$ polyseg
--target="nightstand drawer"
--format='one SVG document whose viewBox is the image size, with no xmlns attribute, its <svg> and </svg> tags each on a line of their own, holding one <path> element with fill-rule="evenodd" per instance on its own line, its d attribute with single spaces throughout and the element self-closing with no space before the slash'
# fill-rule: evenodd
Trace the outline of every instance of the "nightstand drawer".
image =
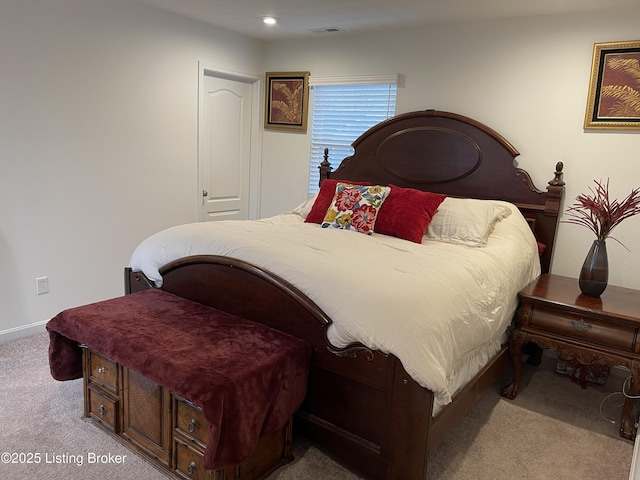
<svg viewBox="0 0 640 480">
<path fill-rule="evenodd" d="M 632 352 L 635 343 L 637 328 L 631 325 L 625 325 L 604 321 L 584 315 L 542 308 L 533 308 L 530 325 L 535 328 L 573 338 L 586 342 Z"/>
</svg>

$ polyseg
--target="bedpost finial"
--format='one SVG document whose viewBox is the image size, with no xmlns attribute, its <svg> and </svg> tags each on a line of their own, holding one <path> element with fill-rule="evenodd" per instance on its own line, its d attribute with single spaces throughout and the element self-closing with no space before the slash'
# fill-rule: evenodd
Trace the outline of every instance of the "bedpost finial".
<svg viewBox="0 0 640 480">
<path fill-rule="evenodd" d="M 556 170 L 554 175 L 554 179 L 548 182 L 550 186 L 558 186 L 560 187 L 565 185 L 565 182 L 563 180 L 563 162 L 557 162 L 556 166 Z"/>
<path fill-rule="evenodd" d="M 328 159 L 329 155 L 329 149 L 325 147 L 324 151 L 323 160 L 318 166 L 319 172 L 320 172 L 319 179 L 319 185 L 321 185 L 324 179 L 328 178 L 331 171 L 332 171 L 332 167 Z"/>
<path fill-rule="evenodd" d="M 323 155 L 323 161 L 319 164 L 322 166 L 330 166 L 330 163 L 328 159 L 329 155 L 329 149 L 325 147 Z"/>
</svg>

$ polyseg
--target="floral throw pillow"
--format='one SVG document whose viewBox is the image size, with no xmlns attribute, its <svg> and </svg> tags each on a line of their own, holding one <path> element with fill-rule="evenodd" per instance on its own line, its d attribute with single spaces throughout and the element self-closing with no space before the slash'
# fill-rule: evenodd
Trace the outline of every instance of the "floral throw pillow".
<svg viewBox="0 0 640 480">
<path fill-rule="evenodd" d="M 390 188 L 377 185 L 371 186 L 360 186 L 341 183 L 337 183 L 334 197 L 326 213 L 321 225 L 323 229 L 329 227 L 341 229 L 352 230 L 370 235 L 373 233 L 379 210 L 390 191 Z"/>
<path fill-rule="evenodd" d="M 356 182 L 348 180 L 343 180 L 325 179 L 320 186 L 320 188 L 316 198 L 310 211 L 305 218 L 305 222 L 310 223 L 322 224 L 325 215 L 332 202 L 335 195 L 335 191 L 338 183 L 357 185 L 371 185 L 371 182 Z"/>
</svg>

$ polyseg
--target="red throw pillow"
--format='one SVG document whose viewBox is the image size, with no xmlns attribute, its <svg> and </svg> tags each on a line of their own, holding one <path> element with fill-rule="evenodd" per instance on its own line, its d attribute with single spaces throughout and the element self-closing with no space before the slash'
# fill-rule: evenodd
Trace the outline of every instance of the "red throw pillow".
<svg viewBox="0 0 640 480">
<path fill-rule="evenodd" d="M 375 226 L 375 232 L 396 237 L 418 243 L 422 243 L 422 238 L 438 207 L 446 197 L 446 195 L 389 185 L 391 188 L 391 192 L 384 202 L 379 212 Z"/>
<path fill-rule="evenodd" d="M 539 256 L 542 256 L 544 252 L 546 249 L 546 244 L 540 243 L 542 242 L 537 242 L 538 252 Z"/>
<path fill-rule="evenodd" d="M 335 192 L 338 182 L 356 185 L 370 185 L 370 182 L 354 182 L 346 180 L 325 179 L 320 186 L 320 189 L 317 197 L 310 211 L 304 222 L 321 224 L 322 223 L 335 195 Z"/>
</svg>

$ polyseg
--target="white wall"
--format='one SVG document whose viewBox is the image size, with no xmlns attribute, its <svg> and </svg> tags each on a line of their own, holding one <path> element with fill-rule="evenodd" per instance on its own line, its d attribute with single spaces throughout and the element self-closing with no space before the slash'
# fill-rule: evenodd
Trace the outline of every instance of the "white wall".
<svg viewBox="0 0 640 480">
<path fill-rule="evenodd" d="M 369 35 L 325 37 L 265 44 L 126 0 L 0 0 L 0 308 L 0 338 L 6 338 L 25 327 L 45 321 L 62 309 L 119 295 L 123 292 L 122 271 L 137 243 L 154 231 L 196 219 L 197 92 L 198 60 L 208 67 L 250 75 L 262 75 L 264 71 L 307 70 L 318 76 L 401 72 L 405 80 L 398 93 L 398 113 L 425 108 L 449 110 L 478 119 L 500 132 L 521 151 L 520 165 L 529 171 L 540 188 L 546 186 L 557 160 L 565 162 L 568 202 L 587 189 L 593 179 L 610 177 L 612 193 L 620 198 L 640 183 L 637 132 L 585 133 L 582 128 L 593 42 L 636 39 L 640 7 L 583 15 L 496 21 L 390 31 Z M 306 197 L 309 135 L 264 131 L 263 135 L 262 216 L 294 207 Z M 640 217 L 627 221 L 614 233 L 631 249 L 631 253 L 610 241 L 611 283 L 640 289 Z M 562 224 L 552 271 L 575 276 L 593 238 L 584 228 Z M 50 280 L 50 294 L 36 296 L 34 278 L 47 275 Z"/>
<path fill-rule="evenodd" d="M 25 326 L 44 321 L 63 309 L 123 294 L 123 271 L 135 246 L 147 235 L 171 225 L 196 220 L 198 60 L 208 67 L 257 76 L 263 75 L 262 44 L 250 39 L 125 0 L 0 0 L 0 292 L 0 334 L 11 334 Z M 50 294 L 35 296 L 35 277 L 49 276 Z"/>
<path fill-rule="evenodd" d="M 541 17 L 466 23 L 353 36 L 327 36 L 292 42 L 270 42 L 266 50 L 266 68 L 273 71 L 307 70 L 318 76 L 358 74 L 401 73 L 406 82 L 398 89 L 397 113 L 430 108 L 458 113 L 477 119 L 498 131 L 520 151 L 519 166 L 529 171 L 536 185 L 543 189 L 552 178 L 556 161 L 564 161 L 567 186 L 565 208 L 597 180 L 610 178 L 610 192 L 620 200 L 640 184 L 640 132 L 595 132 L 582 130 L 594 43 L 637 39 L 640 10 L 639 6 L 582 15 Z M 267 215 L 293 207 L 306 198 L 299 188 L 307 180 L 306 161 L 309 139 L 283 133 L 264 132 L 263 172 L 272 172 L 272 178 L 264 177 L 262 189 L 262 214 Z M 626 250 L 614 241 L 607 241 L 610 264 L 610 284 L 640 289 L 640 216 L 626 221 L 613 232 L 632 252 Z M 576 276 L 594 237 L 585 228 L 561 223 L 552 269 L 557 274 Z M 285 172 L 288 185 L 296 185 L 292 190 L 281 188 L 280 175 Z"/>
</svg>

